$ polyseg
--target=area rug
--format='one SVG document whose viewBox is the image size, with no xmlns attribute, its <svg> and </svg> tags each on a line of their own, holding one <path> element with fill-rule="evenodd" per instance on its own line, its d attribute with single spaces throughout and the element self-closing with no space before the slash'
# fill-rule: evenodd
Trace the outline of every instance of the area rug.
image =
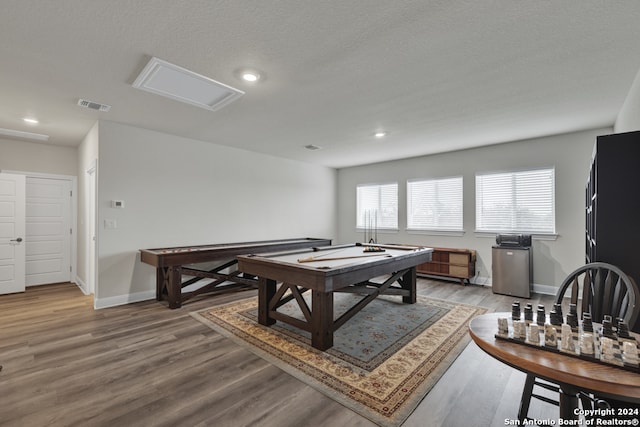
<svg viewBox="0 0 640 427">
<path fill-rule="evenodd" d="M 419 296 L 417 304 L 404 304 L 396 297 L 382 297 L 373 301 L 334 333 L 334 346 L 325 352 L 312 348 L 309 333 L 280 322 L 268 328 L 257 323 L 257 297 L 250 298 L 192 313 L 193 317 L 324 394 L 381 426 L 399 426 L 407 418 L 469 342 L 467 325 L 472 318 L 487 311 L 483 308 Z M 355 295 L 336 293 L 334 297 L 335 319 L 354 303 Z M 283 308 L 292 316 L 302 316 L 294 302 Z"/>
</svg>

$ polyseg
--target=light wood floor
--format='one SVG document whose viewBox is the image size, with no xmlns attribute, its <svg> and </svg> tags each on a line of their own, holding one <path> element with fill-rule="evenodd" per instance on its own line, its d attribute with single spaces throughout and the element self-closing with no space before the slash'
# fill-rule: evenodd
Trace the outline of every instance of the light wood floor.
<svg viewBox="0 0 640 427">
<path fill-rule="evenodd" d="M 266 426 L 374 426 L 371 422 L 337 403 L 191 318 L 189 312 L 257 294 L 252 290 L 202 298 L 188 303 L 179 310 L 170 310 L 160 303 L 152 301 L 93 311 L 93 298 L 85 295 L 72 283 L 30 287 L 25 293 L 0 296 L 0 415 L 0 426 Z M 471 343 L 405 423 L 404 427 L 457 426 L 501 426 L 516 415 L 524 375 L 492 359 Z M 513 298 L 493 294 L 489 288 L 459 285 L 451 282 L 419 279 L 419 293 L 433 297 L 483 306 L 499 311 L 509 311 Z M 533 402 L 530 414 L 542 418 L 555 418 L 558 408 Z M 536 295 L 530 302 L 550 305 L 553 297 Z"/>
</svg>

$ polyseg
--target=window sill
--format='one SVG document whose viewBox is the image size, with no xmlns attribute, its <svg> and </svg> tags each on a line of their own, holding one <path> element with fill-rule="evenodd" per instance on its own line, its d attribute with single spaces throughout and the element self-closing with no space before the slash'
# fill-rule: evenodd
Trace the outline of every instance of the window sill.
<svg viewBox="0 0 640 427">
<path fill-rule="evenodd" d="M 356 228 L 356 232 L 363 233 L 366 231 L 367 233 L 376 234 L 376 232 L 379 234 L 396 234 L 400 231 L 397 228 L 393 229 L 389 228 L 381 229 L 374 229 Z"/>
<path fill-rule="evenodd" d="M 485 238 L 495 238 L 497 234 L 530 234 L 532 239 L 532 240 L 549 241 L 555 241 L 560 236 L 556 233 L 550 234 L 522 233 L 508 232 L 497 232 L 477 231 L 477 229 L 474 233 L 476 237 Z"/>
<path fill-rule="evenodd" d="M 407 234 L 424 235 L 445 236 L 455 236 L 457 237 L 464 236 L 465 232 L 464 230 L 430 230 L 410 229 L 406 229 Z"/>
</svg>

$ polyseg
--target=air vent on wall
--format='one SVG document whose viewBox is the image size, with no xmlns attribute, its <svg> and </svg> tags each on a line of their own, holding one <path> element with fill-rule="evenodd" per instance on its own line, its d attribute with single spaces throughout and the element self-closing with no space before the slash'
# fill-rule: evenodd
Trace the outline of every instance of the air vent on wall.
<svg viewBox="0 0 640 427">
<path fill-rule="evenodd" d="M 102 104 L 95 102 L 83 99 L 79 99 L 78 104 L 79 106 L 95 110 L 104 112 L 108 112 L 109 111 L 111 107 L 110 105 Z"/>
<path fill-rule="evenodd" d="M 215 111 L 242 96 L 244 92 L 181 67 L 153 57 L 133 83 L 133 87 L 208 110 Z"/>
</svg>

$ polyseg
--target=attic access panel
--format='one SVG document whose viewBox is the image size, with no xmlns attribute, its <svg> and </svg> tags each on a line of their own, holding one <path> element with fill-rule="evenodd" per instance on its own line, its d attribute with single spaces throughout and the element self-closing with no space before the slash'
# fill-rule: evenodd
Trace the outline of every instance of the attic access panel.
<svg viewBox="0 0 640 427">
<path fill-rule="evenodd" d="M 215 111 L 232 102 L 242 96 L 244 92 L 166 61 L 153 57 L 138 76 L 132 85 L 133 87 L 208 110 Z"/>
</svg>

